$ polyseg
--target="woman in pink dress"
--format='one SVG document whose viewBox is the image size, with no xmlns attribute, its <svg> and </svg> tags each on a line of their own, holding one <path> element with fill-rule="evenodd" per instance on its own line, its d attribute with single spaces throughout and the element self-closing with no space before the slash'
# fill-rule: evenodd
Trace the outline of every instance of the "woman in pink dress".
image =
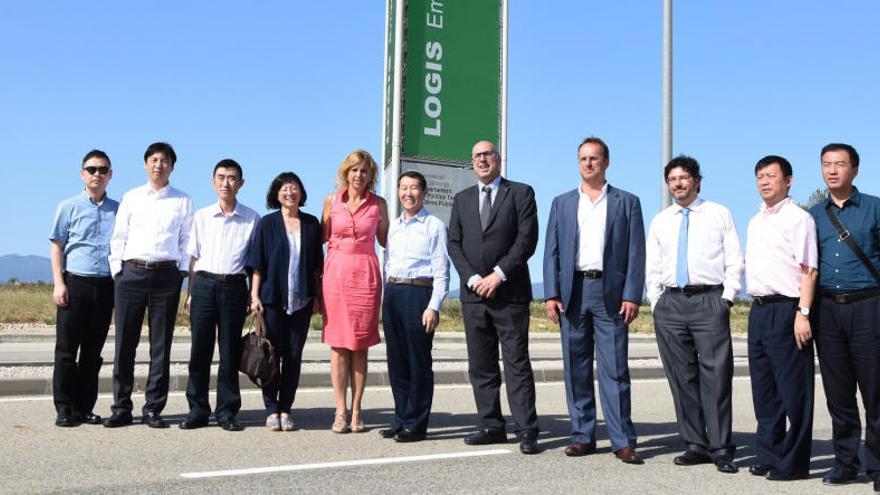
<svg viewBox="0 0 880 495">
<path fill-rule="evenodd" d="M 322 218 L 323 234 L 327 247 L 323 276 L 324 327 L 323 341 L 331 347 L 331 375 L 337 409 L 331 430 L 338 433 L 366 431 L 361 414 L 361 403 L 366 380 L 368 348 L 380 342 L 378 327 L 382 282 L 375 248 L 376 240 L 384 248 L 389 224 L 385 200 L 373 193 L 379 168 L 370 154 L 362 150 L 356 150 L 348 155 L 339 167 L 337 178 L 338 190 L 327 196 L 324 202 Z M 350 382 L 352 391 L 351 422 L 348 423 L 347 392 Z"/>
</svg>

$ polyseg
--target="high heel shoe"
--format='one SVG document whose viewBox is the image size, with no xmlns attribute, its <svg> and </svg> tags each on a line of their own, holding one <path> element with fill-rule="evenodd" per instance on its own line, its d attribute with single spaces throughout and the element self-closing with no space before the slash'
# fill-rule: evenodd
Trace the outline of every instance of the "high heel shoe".
<svg viewBox="0 0 880 495">
<path fill-rule="evenodd" d="M 350 425 L 351 432 L 356 433 L 366 432 L 366 428 L 361 416 L 362 416 L 360 412 L 354 412 L 353 410 L 352 414 L 351 427 Z"/>
<path fill-rule="evenodd" d="M 337 412 L 333 423 L 331 428 L 333 432 L 338 433 L 348 433 L 350 430 L 347 414 L 344 410 L 343 412 Z"/>
</svg>

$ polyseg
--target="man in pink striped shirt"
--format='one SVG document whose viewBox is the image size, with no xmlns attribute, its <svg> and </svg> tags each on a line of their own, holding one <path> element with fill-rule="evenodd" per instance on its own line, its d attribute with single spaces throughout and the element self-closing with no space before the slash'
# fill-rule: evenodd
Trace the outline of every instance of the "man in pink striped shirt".
<svg viewBox="0 0 880 495">
<path fill-rule="evenodd" d="M 808 478 L 811 449 L 814 387 L 814 359 L 809 315 L 816 285 L 818 259 L 816 229 L 814 219 L 788 196 L 792 181 L 792 165 L 783 157 L 771 155 L 760 159 L 755 166 L 756 183 L 763 202 L 748 226 L 746 254 L 746 280 L 749 293 L 753 299 L 748 328 L 748 352 L 754 407 L 757 422 L 755 463 L 748 469 L 751 474 L 776 481 Z M 791 426 L 785 432 L 786 418 Z"/>
</svg>

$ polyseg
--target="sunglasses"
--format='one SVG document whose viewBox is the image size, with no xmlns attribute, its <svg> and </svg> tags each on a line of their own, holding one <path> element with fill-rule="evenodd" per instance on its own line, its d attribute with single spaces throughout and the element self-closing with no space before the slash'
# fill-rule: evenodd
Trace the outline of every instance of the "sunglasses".
<svg viewBox="0 0 880 495">
<path fill-rule="evenodd" d="M 83 170 L 87 171 L 91 175 L 95 175 L 98 171 L 103 175 L 107 175 L 110 170 L 110 166 L 102 166 L 98 167 L 92 166 L 84 167 L 83 166 Z"/>
</svg>

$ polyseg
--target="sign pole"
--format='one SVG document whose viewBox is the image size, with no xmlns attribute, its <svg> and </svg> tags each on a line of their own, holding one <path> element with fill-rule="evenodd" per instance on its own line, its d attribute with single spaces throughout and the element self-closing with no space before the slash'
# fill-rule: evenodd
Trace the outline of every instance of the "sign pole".
<svg viewBox="0 0 880 495">
<path fill-rule="evenodd" d="M 501 175 L 506 178 L 507 174 L 508 155 L 507 154 L 507 118 L 508 102 L 507 98 L 508 76 L 508 0 L 501 0 L 502 8 L 501 31 L 501 44 L 502 48 L 501 59 L 501 93 L 500 98 L 501 102 L 500 115 L 500 147 L 502 160 L 501 167 Z"/>
</svg>

